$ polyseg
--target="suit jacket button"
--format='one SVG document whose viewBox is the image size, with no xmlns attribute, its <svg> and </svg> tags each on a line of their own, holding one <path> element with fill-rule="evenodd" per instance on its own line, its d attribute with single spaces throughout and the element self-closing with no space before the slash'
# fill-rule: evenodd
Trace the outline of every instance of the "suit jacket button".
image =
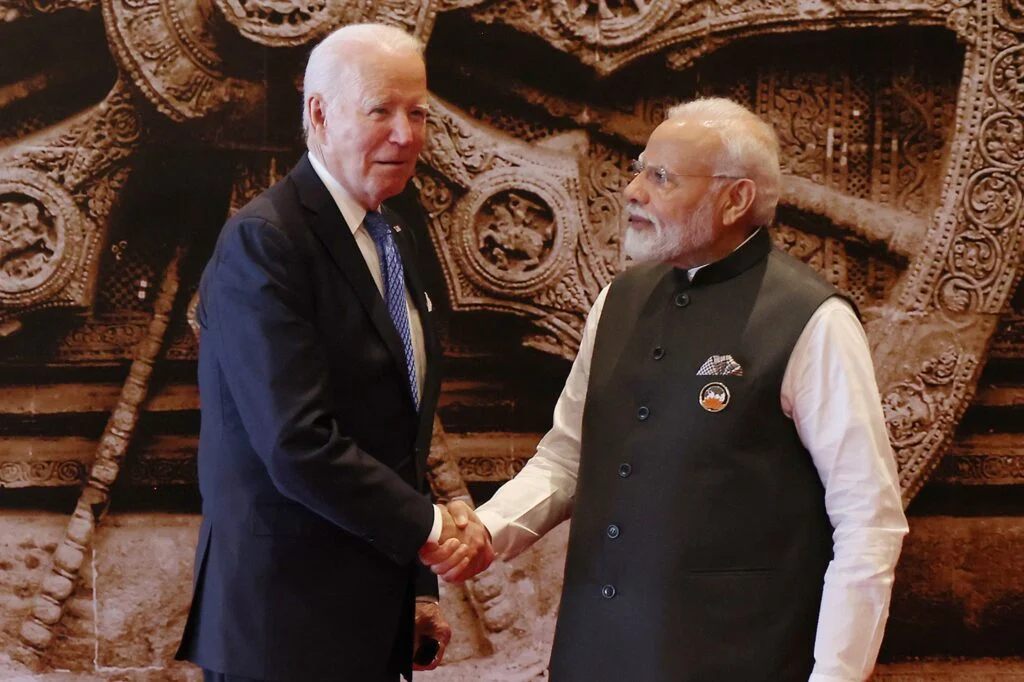
<svg viewBox="0 0 1024 682">
<path fill-rule="evenodd" d="M 620 533 L 620 528 L 615 524 L 610 524 L 607 528 L 606 533 L 608 538 L 615 539 L 619 537 Z"/>
<path fill-rule="evenodd" d="M 652 351 L 652 356 L 654 360 L 661 360 L 665 355 L 665 349 L 660 346 L 656 346 Z"/>
<path fill-rule="evenodd" d="M 683 292 L 678 294 L 675 298 L 675 304 L 677 307 L 684 308 L 689 305 L 690 301 L 690 297 L 688 293 Z"/>
<path fill-rule="evenodd" d="M 618 470 L 618 475 L 622 478 L 627 478 L 631 475 L 632 471 L 632 466 L 628 463 L 621 463 Z"/>
<path fill-rule="evenodd" d="M 601 593 L 604 598 L 608 599 L 612 599 L 616 594 L 616 588 L 610 584 L 606 584 L 601 589 Z"/>
<path fill-rule="evenodd" d="M 637 411 L 637 418 L 641 421 L 645 421 L 650 415 L 650 411 L 648 407 L 644 406 L 640 406 Z"/>
</svg>

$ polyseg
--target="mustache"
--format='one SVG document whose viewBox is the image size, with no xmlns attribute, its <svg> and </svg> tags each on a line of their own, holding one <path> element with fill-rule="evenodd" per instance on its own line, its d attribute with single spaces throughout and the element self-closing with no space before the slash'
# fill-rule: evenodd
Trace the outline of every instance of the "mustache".
<svg viewBox="0 0 1024 682">
<path fill-rule="evenodd" d="M 660 220 L 640 206 L 631 203 L 626 205 L 627 218 L 638 218 L 649 222 L 658 227 L 660 227 Z"/>
</svg>

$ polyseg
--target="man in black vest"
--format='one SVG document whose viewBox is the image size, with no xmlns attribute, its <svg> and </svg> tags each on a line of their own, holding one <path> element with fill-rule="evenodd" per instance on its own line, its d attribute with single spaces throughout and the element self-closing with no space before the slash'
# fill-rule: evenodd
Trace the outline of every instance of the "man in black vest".
<svg viewBox="0 0 1024 682">
<path fill-rule="evenodd" d="M 772 129 L 746 108 L 724 99 L 704 99 L 677 106 L 652 134 L 626 190 L 628 221 L 623 248 L 637 264 L 600 293 L 586 323 L 580 349 L 554 413 L 554 423 L 529 464 L 478 511 L 501 557 L 515 556 L 564 519 L 573 516 L 562 597 L 551 662 L 551 682 L 861 682 L 873 669 L 887 616 L 894 569 L 907 527 L 866 337 L 851 305 L 811 269 L 773 247 L 768 231 L 780 194 L 779 143 Z M 457 557 L 457 569 L 442 561 L 434 570 L 458 580 L 483 566 Z"/>
</svg>

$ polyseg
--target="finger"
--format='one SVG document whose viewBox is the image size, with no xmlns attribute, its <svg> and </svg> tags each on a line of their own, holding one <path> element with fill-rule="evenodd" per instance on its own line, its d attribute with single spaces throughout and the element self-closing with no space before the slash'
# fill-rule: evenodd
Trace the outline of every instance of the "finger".
<svg viewBox="0 0 1024 682">
<path fill-rule="evenodd" d="M 442 561 L 449 555 L 449 551 L 444 550 L 437 544 L 430 546 L 426 546 L 419 551 L 418 555 L 422 563 L 429 565 Z"/>
<path fill-rule="evenodd" d="M 469 547 L 461 545 L 458 549 L 445 559 L 441 561 L 431 564 L 432 571 L 437 575 L 441 575 L 451 570 L 456 566 L 472 559 L 476 553 L 471 551 Z"/>
<path fill-rule="evenodd" d="M 449 582 L 462 582 L 476 576 L 488 568 L 496 557 L 489 547 L 487 552 L 480 552 L 474 560 L 470 562 L 464 570 L 457 575 L 453 575 Z"/>
<path fill-rule="evenodd" d="M 446 541 L 435 549 L 431 551 L 425 551 L 421 550 L 420 555 L 421 561 L 427 565 L 433 565 L 441 563 L 451 558 L 454 553 L 464 546 L 458 539 L 453 538 Z"/>
<path fill-rule="evenodd" d="M 449 503 L 448 509 L 456 525 L 460 529 L 465 529 L 470 521 L 472 510 L 462 500 Z"/>
<path fill-rule="evenodd" d="M 446 582 L 461 582 L 470 577 L 467 570 L 471 562 L 471 558 L 467 557 L 466 559 L 442 574 L 440 573 Z"/>
</svg>

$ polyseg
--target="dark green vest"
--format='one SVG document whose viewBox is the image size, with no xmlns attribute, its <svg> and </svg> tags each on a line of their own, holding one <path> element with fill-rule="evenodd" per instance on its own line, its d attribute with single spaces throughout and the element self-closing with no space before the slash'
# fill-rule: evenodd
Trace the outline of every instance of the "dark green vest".
<svg viewBox="0 0 1024 682">
<path fill-rule="evenodd" d="M 806 682 L 813 665 L 813 648 L 825 570 L 832 554 L 831 527 L 825 510 L 823 488 L 810 456 L 780 408 L 781 383 L 793 347 L 813 312 L 836 291 L 805 265 L 773 248 L 764 229 L 737 251 L 699 271 L 690 284 L 684 272 L 662 264 L 635 267 L 617 278 L 610 289 L 598 328 L 583 419 L 581 458 L 561 605 L 551 663 L 551 682 Z M 742 376 L 699 376 L 698 369 L 713 355 L 731 355 L 742 367 Z M 727 392 L 727 406 L 715 413 L 716 402 Z"/>
</svg>

